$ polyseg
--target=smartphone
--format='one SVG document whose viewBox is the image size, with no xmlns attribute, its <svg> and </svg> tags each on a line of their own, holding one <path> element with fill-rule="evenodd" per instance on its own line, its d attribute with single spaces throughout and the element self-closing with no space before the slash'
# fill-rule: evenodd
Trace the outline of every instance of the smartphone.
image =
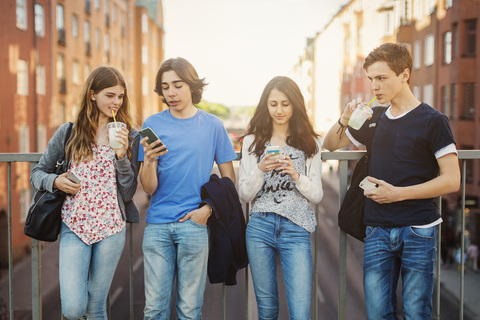
<svg viewBox="0 0 480 320">
<path fill-rule="evenodd" d="M 139 131 L 139 135 L 140 134 L 142 138 L 147 137 L 148 137 L 147 143 L 150 144 L 154 142 L 155 141 L 159 140 L 158 136 L 155 133 L 151 128 L 147 127 Z M 164 143 L 160 142 L 161 143 L 154 147 L 157 148 L 163 146 L 163 144 Z M 165 147 L 164 149 L 166 149 Z"/>
<path fill-rule="evenodd" d="M 266 148 L 266 154 L 271 154 L 270 159 L 274 159 L 280 156 L 280 147 L 278 146 L 269 146 L 267 147 Z"/>
<path fill-rule="evenodd" d="M 81 179 L 72 171 L 71 170 L 67 176 L 68 179 L 73 182 L 79 184 L 81 183 Z"/>
<path fill-rule="evenodd" d="M 360 183 L 359 186 L 366 191 L 372 190 L 373 189 L 378 188 L 378 184 L 376 184 L 368 180 L 366 176 Z"/>
</svg>

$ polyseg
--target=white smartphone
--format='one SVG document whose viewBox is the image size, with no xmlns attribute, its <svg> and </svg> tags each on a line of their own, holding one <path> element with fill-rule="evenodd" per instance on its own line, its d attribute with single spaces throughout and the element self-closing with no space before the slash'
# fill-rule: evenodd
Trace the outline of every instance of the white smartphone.
<svg viewBox="0 0 480 320">
<path fill-rule="evenodd" d="M 366 176 L 360 183 L 359 186 L 366 191 L 372 190 L 373 189 L 378 188 L 378 184 L 376 184 L 368 180 Z"/>
<path fill-rule="evenodd" d="M 73 182 L 79 184 L 81 183 L 81 179 L 72 171 L 71 170 L 67 176 L 68 179 Z"/>
<path fill-rule="evenodd" d="M 280 156 L 280 147 L 278 146 L 269 146 L 267 147 L 266 148 L 266 154 L 271 154 L 270 159 L 274 159 Z"/>
</svg>

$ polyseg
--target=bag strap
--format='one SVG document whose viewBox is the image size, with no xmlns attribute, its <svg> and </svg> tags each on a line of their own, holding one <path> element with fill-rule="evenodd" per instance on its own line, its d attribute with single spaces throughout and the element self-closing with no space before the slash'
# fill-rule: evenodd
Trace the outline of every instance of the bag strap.
<svg viewBox="0 0 480 320">
<path fill-rule="evenodd" d="M 64 159 L 65 157 L 66 151 L 66 147 L 68 143 L 72 137 L 72 132 L 74 124 L 73 122 L 69 122 L 69 127 L 68 127 L 64 142 Z M 69 154 L 67 158 L 67 169 L 68 167 L 71 159 L 71 155 Z"/>
<path fill-rule="evenodd" d="M 387 107 L 376 107 L 374 110 L 371 121 L 370 120 L 370 125 L 374 123 L 375 125 L 370 131 L 372 132 L 371 133 L 368 140 L 366 146 L 368 158 L 370 155 L 373 139 L 374 134 L 376 129 L 378 125 L 379 120 L 382 114 L 386 111 Z"/>
</svg>

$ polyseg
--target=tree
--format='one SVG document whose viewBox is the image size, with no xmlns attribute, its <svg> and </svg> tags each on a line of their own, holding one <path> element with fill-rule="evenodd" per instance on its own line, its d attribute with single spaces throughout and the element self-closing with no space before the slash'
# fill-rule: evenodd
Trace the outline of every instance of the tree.
<svg viewBox="0 0 480 320">
<path fill-rule="evenodd" d="M 200 109 L 217 116 L 222 120 L 226 120 L 230 114 L 230 109 L 224 105 L 216 103 L 212 103 L 202 100 L 203 101 L 199 102 L 196 106 Z"/>
</svg>

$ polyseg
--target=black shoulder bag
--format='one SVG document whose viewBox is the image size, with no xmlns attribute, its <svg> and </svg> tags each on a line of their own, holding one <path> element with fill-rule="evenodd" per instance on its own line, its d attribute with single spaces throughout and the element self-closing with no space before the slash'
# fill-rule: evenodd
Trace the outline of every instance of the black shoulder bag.
<svg viewBox="0 0 480 320">
<path fill-rule="evenodd" d="M 61 209 L 67 193 L 57 189 L 52 193 L 45 190 L 38 190 L 33 197 L 26 219 L 24 231 L 25 235 L 41 241 L 53 242 L 57 240 L 60 231 L 61 223 Z M 64 140 L 63 152 L 57 160 L 55 172 L 58 176 L 68 171 L 70 158 L 65 159 L 65 148 L 70 138 L 73 125 L 71 121 Z"/>
<path fill-rule="evenodd" d="M 365 201 L 364 190 L 359 187 L 360 182 L 368 175 L 370 151 L 376 126 L 380 117 L 386 109 L 385 107 L 376 107 L 372 117 L 369 121 L 369 125 L 375 123 L 375 126 L 370 127 L 371 132 L 366 146 L 367 152 L 357 163 L 353 172 L 351 179 L 351 183 L 346 193 L 338 213 L 338 224 L 341 229 L 353 237 L 363 242 L 365 237 L 365 232 L 366 228 L 364 224 L 364 207 Z"/>
</svg>

